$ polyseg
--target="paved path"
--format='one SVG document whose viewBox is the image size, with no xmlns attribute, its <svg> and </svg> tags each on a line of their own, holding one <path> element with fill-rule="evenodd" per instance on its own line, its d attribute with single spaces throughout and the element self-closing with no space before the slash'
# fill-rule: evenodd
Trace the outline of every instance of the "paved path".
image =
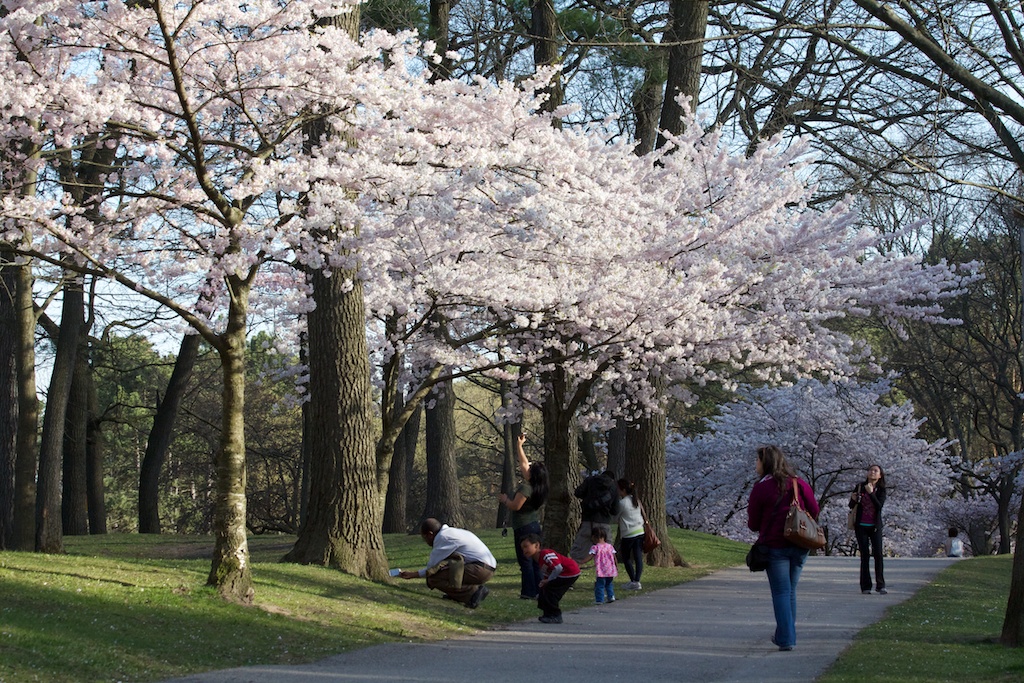
<svg viewBox="0 0 1024 683">
<path fill-rule="evenodd" d="M 729 568 L 692 582 L 604 605 L 566 612 L 563 625 L 547 625 L 534 621 L 517 623 L 501 629 L 434 643 L 399 643 L 379 645 L 335 656 L 310 665 L 249 667 L 205 673 L 178 679 L 174 683 L 339 683 L 397 681 L 415 683 L 490 682 L 541 680 L 561 683 L 694 681 L 712 683 L 811 683 L 827 669 L 860 629 L 880 619 L 888 608 L 907 599 L 955 559 L 887 559 L 885 566 L 889 595 L 862 595 L 858 589 L 858 558 L 811 557 L 805 567 L 798 590 L 798 646 L 793 652 L 780 652 L 768 641 L 775 627 L 765 573 L 752 574 L 744 568 Z M 591 588 L 585 574 L 580 587 Z"/>
</svg>

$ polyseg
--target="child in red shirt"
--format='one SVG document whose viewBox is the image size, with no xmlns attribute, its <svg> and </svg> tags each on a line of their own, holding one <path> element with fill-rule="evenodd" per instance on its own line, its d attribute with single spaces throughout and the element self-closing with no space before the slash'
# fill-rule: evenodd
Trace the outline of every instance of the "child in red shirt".
<svg viewBox="0 0 1024 683">
<path fill-rule="evenodd" d="M 529 534 L 521 540 L 521 547 L 524 555 L 539 564 L 541 571 L 540 592 L 538 598 L 538 607 L 544 612 L 538 619 L 543 623 L 562 623 L 562 612 L 559 606 L 560 600 L 580 576 L 580 568 L 575 561 L 551 549 L 542 548 L 539 535 Z"/>
</svg>

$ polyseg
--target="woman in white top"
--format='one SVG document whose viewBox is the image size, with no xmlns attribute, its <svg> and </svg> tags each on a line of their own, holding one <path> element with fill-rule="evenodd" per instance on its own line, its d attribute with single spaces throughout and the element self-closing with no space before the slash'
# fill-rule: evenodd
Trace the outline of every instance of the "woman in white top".
<svg viewBox="0 0 1024 683">
<path fill-rule="evenodd" d="M 618 521 L 621 541 L 620 554 L 630 580 L 625 588 L 629 590 L 639 590 L 643 587 L 640 582 L 643 568 L 644 517 L 642 508 L 637 497 L 634 483 L 624 478 L 618 480 L 617 484 L 620 500 L 619 504 Z"/>
</svg>

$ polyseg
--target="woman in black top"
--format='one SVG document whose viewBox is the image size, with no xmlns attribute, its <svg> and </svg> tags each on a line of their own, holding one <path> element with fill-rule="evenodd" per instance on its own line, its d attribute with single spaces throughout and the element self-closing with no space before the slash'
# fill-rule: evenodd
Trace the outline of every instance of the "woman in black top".
<svg viewBox="0 0 1024 683">
<path fill-rule="evenodd" d="M 849 507 L 856 510 L 854 529 L 861 558 L 860 573 L 860 586 L 863 594 L 871 594 L 872 582 L 870 571 L 870 559 L 874 554 L 875 574 L 875 590 L 881 594 L 886 594 L 883 566 L 882 545 L 882 511 L 886 498 L 886 486 L 884 473 L 880 465 L 874 464 L 868 468 L 866 480 L 856 486 L 849 503 Z"/>
</svg>

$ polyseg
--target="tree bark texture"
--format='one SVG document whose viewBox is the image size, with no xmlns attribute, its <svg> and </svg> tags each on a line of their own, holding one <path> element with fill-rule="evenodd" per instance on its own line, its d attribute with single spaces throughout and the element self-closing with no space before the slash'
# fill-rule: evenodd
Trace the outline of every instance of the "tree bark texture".
<svg viewBox="0 0 1024 683">
<path fill-rule="evenodd" d="M 33 279 L 30 263 L 26 261 L 16 265 L 15 311 L 16 323 L 15 329 L 18 415 L 15 473 L 15 486 L 13 542 L 12 547 L 17 550 L 30 551 L 35 548 L 35 514 L 39 408 L 35 375 L 35 334 L 36 319 L 32 299 Z"/>
<path fill-rule="evenodd" d="M 18 402 L 17 351 L 17 318 L 15 303 L 15 295 L 17 284 L 15 258 L 13 253 L 5 249 L 0 249 L 0 330 L 5 330 L 0 336 L 0 550 L 14 549 L 15 469 L 17 454 Z"/>
<path fill-rule="evenodd" d="M 316 307 L 308 316 L 310 375 L 310 422 L 312 430 L 308 437 L 311 449 L 309 510 L 295 545 L 283 559 L 290 562 L 331 566 L 360 577 L 383 581 L 389 574 L 381 531 L 382 505 L 378 490 L 373 429 L 373 410 L 362 285 L 353 271 L 336 271 L 330 278 L 315 270 L 310 273 Z"/>
<path fill-rule="evenodd" d="M 104 467 L 104 443 L 102 429 L 102 421 L 99 414 L 99 399 L 94 373 L 90 373 L 88 387 L 90 420 L 87 429 L 87 484 L 89 531 L 91 535 L 107 534 L 105 495 L 105 487 L 103 475 Z"/>
<path fill-rule="evenodd" d="M 62 491 L 62 526 L 64 535 L 89 535 L 87 458 L 88 426 L 90 421 L 89 408 L 89 385 L 90 381 L 89 344 L 85 337 L 87 331 L 83 317 L 74 367 L 71 389 L 69 396 L 64 434 Z"/>
<path fill-rule="evenodd" d="M 643 506 L 645 514 L 663 544 L 647 555 L 647 563 L 654 566 L 688 566 L 678 550 L 672 545 L 667 534 L 665 495 L 666 475 L 665 441 L 666 437 L 666 417 L 662 412 L 638 421 L 625 432 L 626 454 L 624 476 L 635 483 L 639 500 Z"/>
<path fill-rule="evenodd" d="M 663 103 L 665 74 L 662 60 L 657 58 L 655 52 L 651 57 L 651 63 L 645 70 L 644 79 L 633 94 L 631 101 L 635 125 L 635 134 L 636 142 L 635 153 L 639 156 L 645 155 L 654 150 L 658 138 L 659 118 Z"/>
<path fill-rule="evenodd" d="M 222 367 L 223 386 L 220 446 L 215 458 L 215 506 L 213 527 L 215 544 L 208 585 L 214 586 L 224 598 L 250 603 L 254 594 L 246 531 L 246 449 L 244 423 L 245 377 L 247 315 L 251 280 L 251 276 L 245 280 L 235 277 L 227 278 L 230 300 L 226 329 L 219 338 L 217 349 Z"/>
<path fill-rule="evenodd" d="M 425 439 L 427 474 L 426 498 L 423 518 L 433 517 L 454 527 L 465 527 L 465 519 L 461 503 L 456 456 L 456 441 L 455 412 L 456 398 L 453 383 L 449 380 L 436 385 L 431 396 L 433 405 L 425 410 Z"/>
<path fill-rule="evenodd" d="M 703 43 L 707 25 L 709 0 L 670 0 L 670 22 L 664 41 L 670 44 L 669 50 L 667 79 L 660 121 L 661 130 L 677 135 L 683 132 L 683 109 L 676 99 L 678 95 L 690 98 L 691 107 L 695 106 L 699 92 Z M 663 133 L 659 133 L 657 147 L 662 147 L 666 141 Z"/>
<path fill-rule="evenodd" d="M 79 336 L 83 320 L 84 295 L 80 278 L 74 277 L 64 285 L 61 324 L 56 342 L 56 349 L 50 384 L 47 393 L 40 447 L 36 497 L 36 526 L 35 551 L 47 553 L 63 553 L 62 516 L 62 473 L 65 426 L 78 349 Z"/>
<path fill-rule="evenodd" d="M 530 4 L 531 14 L 531 28 L 530 35 L 533 43 L 534 61 L 536 67 L 549 66 L 558 64 L 561 60 L 558 43 L 559 29 L 557 17 L 553 4 L 553 0 L 531 0 Z M 547 95 L 547 101 L 541 106 L 544 111 L 551 112 L 561 105 L 564 95 L 560 77 L 555 77 L 544 91 Z"/>
<path fill-rule="evenodd" d="M 148 437 L 146 450 L 141 464 L 138 499 L 139 532 L 157 534 L 161 532 L 159 508 L 160 477 L 173 436 L 175 422 L 197 359 L 202 338 L 195 334 L 184 335 L 179 347 L 179 351 L 162 400 L 158 401 L 152 427 Z"/>
<path fill-rule="evenodd" d="M 449 21 L 452 2 L 448 0 L 429 0 L 429 19 L 428 36 L 436 45 L 437 54 L 441 57 L 440 62 L 431 65 L 431 81 L 450 79 L 453 63 L 448 56 L 450 40 L 449 33 Z"/>
<path fill-rule="evenodd" d="M 581 480 L 580 458 L 575 430 L 574 409 L 565 407 L 567 385 L 564 369 L 558 367 L 550 375 L 551 392 L 542 405 L 542 414 L 544 429 L 545 462 L 548 469 L 550 491 L 544 514 L 544 536 L 546 543 L 559 552 L 567 553 L 581 521 L 579 501 L 575 498 L 574 493 Z"/>
<path fill-rule="evenodd" d="M 614 427 L 608 430 L 606 437 L 608 454 L 607 459 L 607 469 L 625 476 L 626 468 L 626 437 L 627 429 L 624 422 L 620 419 Z"/>
<path fill-rule="evenodd" d="M 1018 648 L 1024 646 L 1024 500 L 1022 500 L 1017 519 L 1017 527 L 1011 577 L 1011 581 L 1005 614 L 1000 636 L 1000 642 L 1004 645 Z"/>
<path fill-rule="evenodd" d="M 395 442 L 389 474 L 383 524 L 383 533 L 407 533 L 410 529 L 410 521 L 408 511 L 409 491 L 421 420 L 422 409 L 418 408 L 406 423 Z M 400 400 L 404 406 L 404 399 L 396 399 L 396 412 L 402 412 L 397 408 Z"/>
<path fill-rule="evenodd" d="M 514 444 L 521 432 L 521 424 L 504 423 L 502 431 L 502 475 L 499 491 L 508 493 L 514 491 L 516 483 Z M 508 527 L 511 522 L 511 511 L 503 504 L 497 503 L 496 528 Z M 507 410 L 509 403 L 508 395 L 509 387 L 506 382 L 502 382 L 500 388 L 502 408 Z"/>
</svg>

